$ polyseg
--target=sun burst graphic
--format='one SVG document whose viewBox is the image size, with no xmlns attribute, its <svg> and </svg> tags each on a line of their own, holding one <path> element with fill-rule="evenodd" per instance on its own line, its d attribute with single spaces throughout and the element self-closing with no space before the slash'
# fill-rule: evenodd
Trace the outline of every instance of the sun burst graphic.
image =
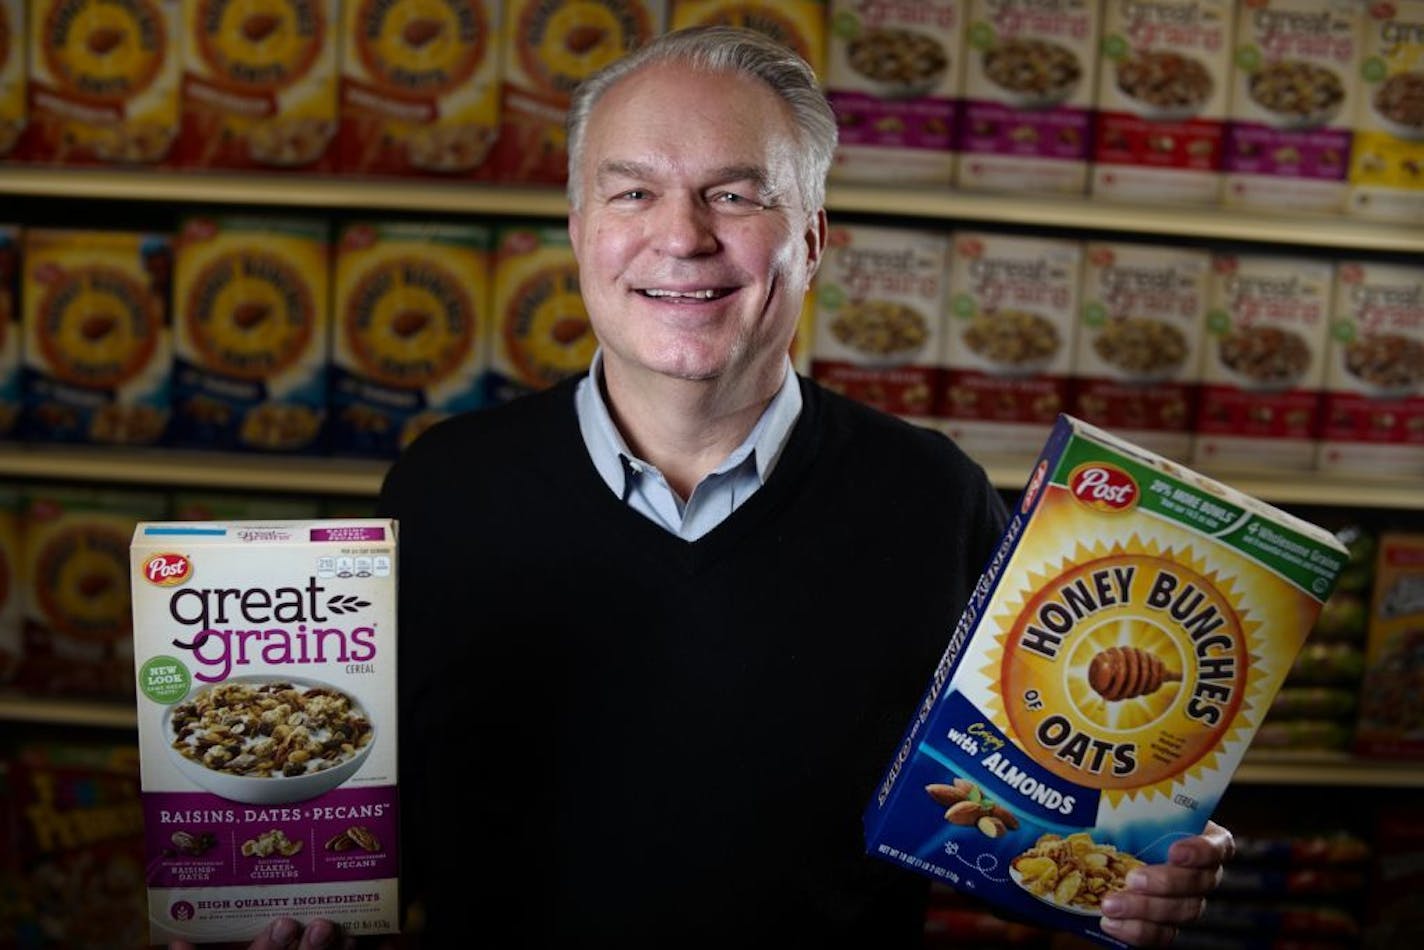
<svg viewBox="0 0 1424 950">
<path fill-rule="evenodd" d="M 1005 574 L 988 619 L 995 641 L 973 673 L 981 686 L 984 710 L 1043 768 L 1081 786 L 1098 789 L 1109 802 L 1166 796 L 1187 779 L 1199 779 L 1223 767 L 1222 754 L 1249 739 L 1268 704 L 1264 701 L 1285 664 L 1261 663 L 1270 650 L 1263 625 L 1280 590 L 1275 578 L 1217 554 L 1210 542 L 1199 538 L 1174 545 L 1134 533 L 1115 540 L 1093 540 L 1084 532 L 1065 555 L 1059 535 L 1052 550 L 1039 557 L 1021 545 L 1019 565 Z"/>
</svg>

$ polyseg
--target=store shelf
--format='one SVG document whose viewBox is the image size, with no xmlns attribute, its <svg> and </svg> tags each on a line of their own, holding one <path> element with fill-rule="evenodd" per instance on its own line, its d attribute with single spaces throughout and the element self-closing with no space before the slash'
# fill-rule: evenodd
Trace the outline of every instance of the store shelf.
<svg viewBox="0 0 1424 950">
<path fill-rule="evenodd" d="M 1323 214 L 1278 214 L 1207 207 L 1135 205 L 1070 196 L 962 192 L 951 189 L 832 184 L 827 200 L 831 212 L 902 216 L 959 224 L 1012 225 L 1226 241 L 1244 241 L 1345 251 L 1412 253 L 1424 252 L 1424 227 Z M 417 178 L 403 179 L 185 171 L 179 173 L 116 169 L 101 170 L 13 166 L 0 168 L 0 195 L 115 201 L 153 201 L 197 205 L 227 204 L 345 211 L 359 209 L 383 212 L 563 217 L 568 207 L 560 187 L 486 184 Z"/>
<path fill-rule="evenodd" d="M 4 722 L 113 729 L 132 729 L 136 727 L 136 711 L 133 704 L 110 701 L 42 698 L 13 693 L 0 693 L 0 723 Z"/>
</svg>

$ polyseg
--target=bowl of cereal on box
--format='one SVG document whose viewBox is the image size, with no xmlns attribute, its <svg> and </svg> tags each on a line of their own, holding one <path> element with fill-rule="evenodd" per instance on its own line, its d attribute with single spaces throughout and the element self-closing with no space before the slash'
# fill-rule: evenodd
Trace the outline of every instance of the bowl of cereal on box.
<svg viewBox="0 0 1424 950">
<path fill-rule="evenodd" d="M 1270 124 L 1282 129 L 1306 129 L 1325 125 L 1337 115 L 1345 99 L 1345 89 L 1343 79 L 1331 69 L 1304 60 L 1282 60 L 1264 65 L 1247 77 L 1247 92 L 1250 100 L 1266 113 Z"/>
<path fill-rule="evenodd" d="M 1381 125 L 1394 135 L 1407 141 L 1424 141 L 1424 69 L 1393 73 L 1377 86 L 1369 96 L 1371 109 Z"/>
<path fill-rule="evenodd" d="M 888 99 L 902 99 L 926 95 L 943 80 L 950 66 L 950 55 L 938 39 L 928 33 L 911 30 L 873 27 L 865 30 L 847 42 L 846 53 L 849 67 L 861 76 L 875 94 Z"/>
<path fill-rule="evenodd" d="M 1056 358 L 1063 344 L 1058 328 L 1049 318 L 1031 311 L 1007 308 L 996 310 L 985 310 L 974 315 L 963 329 L 960 339 L 965 348 L 990 371 L 1003 375 L 1019 376 L 1034 375 L 1047 369 Z"/>
<path fill-rule="evenodd" d="M 1065 46 L 1036 38 L 1008 38 L 983 51 L 982 66 L 984 76 L 1002 91 L 1005 101 L 1018 108 L 1039 109 L 1060 105 L 1072 96 L 1083 79 L 1084 69 L 1076 54 Z"/>
<path fill-rule="evenodd" d="M 926 316 L 914 307 L 894 300 L 865 299 L 850 302 L 841 308 L 830 318 L 828 326 L 831 336 L 842 346 L 854 353 L 859 364 L 870 366 L 893 366 L 913 362 L 925 348 L 930 338 L 930 325 Z"/>
<path fill-rule="evenodd" d="M 376 734 L 361 704 L 352 695 L 320 681 L 293 677 L 239 676 L 195 688 L 184 701 L 168 708 L 164 716 L 165 734 L 170 737 L 171 759 L 182 774 L 203 789 L 230 800 L 253 804 L 273 804 L 303 801 L 332 790 L 352 777 L 368 757 Z"/>
<path fill-rule="evenodd" d="M 1137 112 L 1147 118 L 1161 121 L 1184 120 L 1197 114 L 1209 99 L 1213 90 L 1213 80 L 1206 66 L 1200 60 L 1169 50 L 1142 50 L 1118 61 L 1115 70 L 1117 88 L 1132 101 Z"/>
</svg>

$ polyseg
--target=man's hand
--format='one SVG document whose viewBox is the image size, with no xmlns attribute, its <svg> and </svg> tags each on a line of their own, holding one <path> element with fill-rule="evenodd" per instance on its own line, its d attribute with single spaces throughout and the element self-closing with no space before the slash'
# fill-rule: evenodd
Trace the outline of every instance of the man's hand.
<svg viewBox="0 0 1424 950">
<path fill-rule="evenodd" d="M 1202 834 L 1175 842 L 1169 850 L 1167 863 L 1135 869 L 1126 876 L 1126 889 L 1103 897 L 1101 928 L 1105 933 L 1134 946 L 1166 946 L 1176 935 L 1179 925 L 1197 919 L 1205 906 L 1205 897 L 1219 884 L 1223 864 L 1234 856 L 1235 846 L 1231 831 L 1210 821 Z"/>
<path fill-rule="evenodd" d="M 339 927 L 325 920 L 313 920 L 305 928 L 298 922 L 289 918 L 277 918 L 257 937 L 245 950 L 352 950 L 356 945 L 354 938 L 343 935 Z M 185 941 L 172 941 L 168 946 L 170 950 L 195 950 L 193 945 Z"/>
</svg>

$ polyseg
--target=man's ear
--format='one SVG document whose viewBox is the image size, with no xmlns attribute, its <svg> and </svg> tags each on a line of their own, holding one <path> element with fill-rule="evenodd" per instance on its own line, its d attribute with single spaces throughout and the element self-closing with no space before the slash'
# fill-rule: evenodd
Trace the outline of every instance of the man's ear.
<svg viewBox="0 0 1424 950">
<path fill-rule="evenodd" d="M 808 253 L 808 281 L 817 273 L 827 241 L 828 221 L 827 214 L 824 208 L 819 208 L 808 223 L 805 236 Z"/>
</svg>

